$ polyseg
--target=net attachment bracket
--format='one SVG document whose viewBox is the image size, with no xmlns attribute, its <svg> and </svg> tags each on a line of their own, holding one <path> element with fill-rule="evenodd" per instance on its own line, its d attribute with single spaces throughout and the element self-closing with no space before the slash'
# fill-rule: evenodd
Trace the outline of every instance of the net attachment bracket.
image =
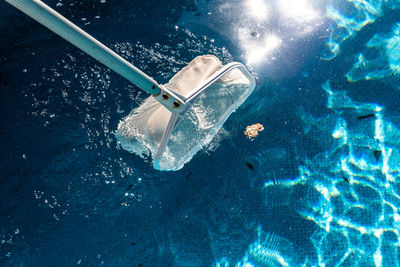
<svg viewBox="0 0 400 267">
<path fill-rule="evenodd" d="M 156 100 L 170 111 L 173 113 L 179 113 L 183 114 L 185 112 L 186 108 L 186 98 L 178 93 L 171 90 L 165 86 L 161 85 L 160 86 L 160 91 L 157 95 L 153 95 L 153 96 Z"/>
</svg>

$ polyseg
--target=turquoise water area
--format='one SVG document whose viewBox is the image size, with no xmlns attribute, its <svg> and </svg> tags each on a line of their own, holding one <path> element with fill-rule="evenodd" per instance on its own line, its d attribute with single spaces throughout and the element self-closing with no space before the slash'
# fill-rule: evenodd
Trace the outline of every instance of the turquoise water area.
<svg viewBox="0 0 400 267">
<path fill-rule="evenodd" d="M 400 266 L 400 0 L 240 0 L 119 1 L 98 0 L 87 2 L 72 0 L 52 0 L 47 3 L 161 83 L 165 83 L 197 55 L 208 54 L 217 55 L 224 64 L 234 61 L 244 62 L 256 78 L 257 85 L 253 93 L 237 111 L 233 113 L 211 142 L 205 146 L 180 171 L 166 172 L 154 171 L 150 157 L 144 159 L 123 149 L 116 138 L 117 124 L 148 97 L 145 93 L 3 2 L 1 2 L 0 39 L 0 147 L 0 266 L 244 266 Z M 251 142 L 243 133 L 247 125 L 261 123 L 265 129 Z"/>
</svg>

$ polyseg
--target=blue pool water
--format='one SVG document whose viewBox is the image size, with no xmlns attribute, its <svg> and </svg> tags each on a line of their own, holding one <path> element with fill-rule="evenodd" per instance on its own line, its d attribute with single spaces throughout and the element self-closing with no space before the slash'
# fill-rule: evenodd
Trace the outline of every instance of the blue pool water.
<svg viewBox="0 0 400 267">
<path fill-rule="evenodd" d="M 236 61 L 245 62 L 258 81 L 253 94 L 228 120 L 211 143 L 199 152 L 178 172 L 162 172 L 154 170 L 151 163 L 120 148 L 115 135 L 119 121 L 148 96 L 136 87 L 2 1 L 0 27 L 0 159 L 0 266 L 327 266 L 400 266 L 400 1 L 396 0 L 295 0 L 244 0 L 108 1 L 48 0 L 47 3 L 161 83 L 165 83 L 194 57 L 204 54 L 215 54 L 225 63 Z M 260 122 L 265 128 L 253 142 L 243 134 L 246 126 Z"/>
</svg>

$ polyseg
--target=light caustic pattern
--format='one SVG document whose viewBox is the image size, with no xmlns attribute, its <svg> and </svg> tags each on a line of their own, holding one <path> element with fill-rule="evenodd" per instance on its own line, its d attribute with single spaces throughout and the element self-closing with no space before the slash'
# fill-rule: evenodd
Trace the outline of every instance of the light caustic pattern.
<svg viewBox="0 0 400 267">
<path fill-rule="evenodd" d="M 374 35 L 374 37 L 369 40 L 367 44 L 367 48 L 363 52 L 358 54 L 357 60 L 354 64 L 352 69 L 348 72 L 346 76 L 349 81 L 354 82 L 362 80 L 368 80 L 372 79 L 376 80 L 385 78 L 386 83 L 392 81 L 397 83 L 396 87 L 400 88 L 398 84 L 398 80 L 400 76 L 400 23 L 396 23 L 391 29 L 393 30 L 388 33 L 381 33 Z M 371 54 L 374 56 L 369 56 Z"/>
<path fill-rule="evenodd" d="M 365 26 L 369 24 L 374 23 L 376 19 L 384 15 L 385 11 L 389 9 L 395 9 L 400 7 L 400 2 L 396 0 L 347 0 L 351 3 L 350 8 L 344 9 L 344 8 L 333 3 L 329 3 L 327 7 L 327 16 L 335 22 L 330 31 L 329 37 L 326 43 L 327 48 L 326 48 L 321 55 L 321 59 L 330 60 L 336 57 L 340 52 L 340 46 L 343 41 L 353 36 Z M 343 14 L 349 14 L 347 16 Z"/>
<path fill-rule="evenodd" d="M 308 258 L 305 265 L 334 266 L 400 266 L 400 162 L 400 130 L 385 118 L 384 108 L 372 103 L 358 103 L 350 99 L 344 91 L 337 92 L 332 91 L 328 81 L 322 85 L 328 96 L 327 107 L 334 112 L 326 117 L 316 118 L 303 112 L 301 117 L 305 125 L 305 133 L 323 141 L 330 149 L 315 156 L 299 168 L 300 176 L 293 180 L 287 180 L 282 183 L 291 193 L 295 187 L 303 187 L 307 188 L 305 195 L 300 197 L 296 205 L 296 209 L 304 218 L 313 222 L 318 227 L 311 237 L 312 243 L 316 252 L 317 258 Z M 265 184 L 267 192 L 274 190 L 274 183 L 270 182 Z M 321 136 L 330 136 L 324 140 Z"/>
<path fill-rule="evenodd" d="M 239 262 L 234 265 L 237 267 L 243 267 L 266 266 L 297 266 L 291 261 L 291 256 L 293 253 L 292 248 L 291 250 L 292 245 L 289 241 L 282 237 L 281 237 L 274 233 L 267 233 L 262 230 L 261 226 L 258 226 L 257 231 L 257 240 L 250 244 L 243 258 Z M 215 267 L 230 267 L 229 262 L 227 258 L 223 258 L 215 264 Z"/>
</svg>

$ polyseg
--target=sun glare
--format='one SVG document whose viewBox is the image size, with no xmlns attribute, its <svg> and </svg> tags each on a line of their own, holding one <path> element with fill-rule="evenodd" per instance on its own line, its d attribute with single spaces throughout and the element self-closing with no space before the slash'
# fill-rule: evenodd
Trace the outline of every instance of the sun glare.
<svg viewBox="0 0 400 267">
<path fill-rule="evenodd" d="M 247 2 L 247 6 L 250 14 L 255 18 L 258 20 L 263 20 L 267 18 L 268 14 L 268 7 L 264 1 L 262 0 L 248 0 Z"/>
<path fill-rule="evenodd" d="M 261 60 L 265 60 L 267 55 L 277 48 L 278 48 L 282 41 L 275 35 L 270 35 L 265 38 L 264 42 L 260 45 L 252 48 L 246 49 L 248 50 L 247 59 L 247 63 L 250 64 L 254 64 L 261 61 Z"/>
<path fill-rule="evenodd" d="M 315 10 L 313 8 L 307 1 L 308 0 L 280 0 L 279 3 L 280 8 L 282 13 L 287 16 L 301 22 L 309 21 L 313 20 L 318 17 L 318 12 Z"/>
</svg>

